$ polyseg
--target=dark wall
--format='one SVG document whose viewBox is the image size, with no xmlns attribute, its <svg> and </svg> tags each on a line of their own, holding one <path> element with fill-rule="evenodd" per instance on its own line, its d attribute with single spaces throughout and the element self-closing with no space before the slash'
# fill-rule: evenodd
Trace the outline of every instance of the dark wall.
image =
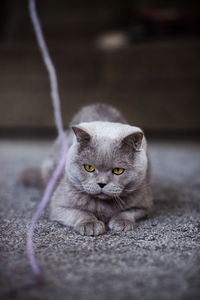
<svg viewBox="0 0 200 300">
<path fill-rule="evenodd" d="M 131 123 L 150 131 L 183 130 L 200 130 L 199 110 L 200 82 L 200 55 L 199 24 L 198 19 L 199 13 L 198 2 L 192 0 L 189 4 L 185 1 L 175 3 L 174 1 L 59 1 L 44 1 L 38 1 L 38 10 L 51 54 L 56 66 L 59 82 L 65 127 L 74 113 L 83 105 L 95 102 L 105 102 L 116 106 L 121 110 Z M 54 128 L 51 103 L 49 95 L 49 84 L 46 71 L 42 63 L 28 15 L 27 1 L 13 1 L 1 1 L 0 61 L 0 130 L 17 129 L 23 130 L 28 128 L 37 129 Z M 122 31 L 126 43 L 118 48 L 103 48 L 98 46 L 97 42 L 102 34 L 106 35 L 111 30 Z"/>
</svg>

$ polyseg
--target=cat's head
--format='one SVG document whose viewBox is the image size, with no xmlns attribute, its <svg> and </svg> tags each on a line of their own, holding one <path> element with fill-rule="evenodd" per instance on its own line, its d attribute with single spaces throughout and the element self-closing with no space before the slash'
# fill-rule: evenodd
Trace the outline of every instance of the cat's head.
<svg viewBox="0 0 200 300">
<path fill-rule="evenodd" d="M 140 128 L 118 123 L 106 122 L 90 122 L 88 123 L 82 123 L 72 128 L 74 132 L 74 140 L 68 154 L 66 165 L 66 175 L 74 186 L 79 190 L 100 199 L 107 199 L 122 196 L 131 192 L 136 189 L 141 184 L 145 177 L 147 168 L 146 143 L 142 130 Z"/>
</svg>

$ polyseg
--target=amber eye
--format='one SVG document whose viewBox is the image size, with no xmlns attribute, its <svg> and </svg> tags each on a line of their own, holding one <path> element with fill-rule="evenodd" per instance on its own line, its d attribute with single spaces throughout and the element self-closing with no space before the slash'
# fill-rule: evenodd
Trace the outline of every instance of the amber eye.
<svg viewBox="0 0 200 300">
<path fill-rule="evenodd" d="M 84 164 L 84 167 L 87 172 L 94 172 L 95 170 L 95 169 L 92 165 Z"/>
<path fill-rule="evenodd" d="M 113 173 L 117 175 L 120 175 L 126 170 L 122 168 L 115 168 L 112 170 L 112 174 Z"/>
</svg>

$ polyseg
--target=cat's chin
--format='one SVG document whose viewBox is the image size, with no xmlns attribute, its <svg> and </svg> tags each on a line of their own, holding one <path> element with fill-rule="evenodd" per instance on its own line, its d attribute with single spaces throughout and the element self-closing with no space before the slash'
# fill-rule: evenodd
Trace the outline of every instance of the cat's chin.
<svg viewBox="0 0 200 300">
<path fill-rule="evenodd" d="M 111 198 L 110 196 L 103 193 L 102 193 L 95 195 L 96 198 L 102 200 L 107 200 Z"/>
</svg>

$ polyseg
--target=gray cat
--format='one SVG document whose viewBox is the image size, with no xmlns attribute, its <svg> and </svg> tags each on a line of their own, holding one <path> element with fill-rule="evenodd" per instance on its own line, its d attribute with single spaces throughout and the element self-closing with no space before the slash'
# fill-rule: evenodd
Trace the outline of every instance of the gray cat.
<svg viewBox="0 0 200 300">
<path fill-rule="evenodd" d="M 76 231 L 83 235 L 97 236 L 104 233 L 107 225 L 109 229 L 117 231 L 128 231 L 134 229 L 136 220 L 147 215 L 152 206 L 152 200 L 151 189 L 149 183 L 149 165 L 146 140 L 141 129 L 128 125 L 118 110 L 110 106 L 103 104 L 94 104 L 82 108 L 79 113 L 75 116 L 70 125 L 71 129 L 66 132 L 69 149 L 66 158 L 65 168 L 62 176 L 51 198 L 50 211 L 51 220 L 57 221 L 67 226 L 73 227 Z M 41 168 L 42 179 L 46 183 L 51 175 L 57 163 L 60 151 L 60 141 L 57 140 L 50 155 L 44 162 Z"/>
</svg>

